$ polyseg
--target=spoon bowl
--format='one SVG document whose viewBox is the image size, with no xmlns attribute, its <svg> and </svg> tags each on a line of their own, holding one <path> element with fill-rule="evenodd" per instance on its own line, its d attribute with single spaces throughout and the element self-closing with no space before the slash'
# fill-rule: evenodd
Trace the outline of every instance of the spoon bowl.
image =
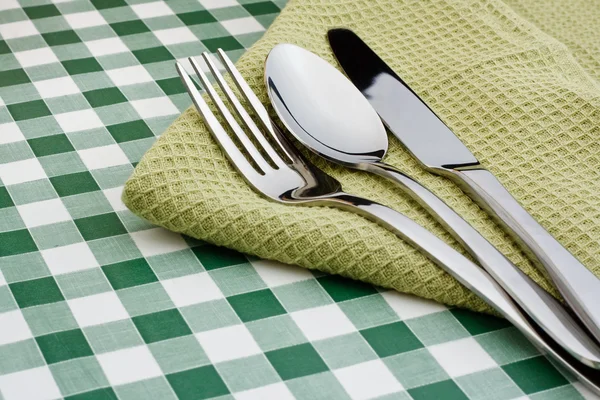
<svg viewBox="0 0 600 400">
<path fill-rule="evenodd" d="M 325 158 L 348 165 L 352 165 L 379 161 L 384 157 L 388 147 L 387 133 L 378 115 L 358 89 L 341 73 L 320 57 L 300 47 L 290 44 L 279 44 L 272 49 L 266 61 L 265 74 L 268 95 L 282 122 L 291 133 L 304 145 Z"/>
</svg>

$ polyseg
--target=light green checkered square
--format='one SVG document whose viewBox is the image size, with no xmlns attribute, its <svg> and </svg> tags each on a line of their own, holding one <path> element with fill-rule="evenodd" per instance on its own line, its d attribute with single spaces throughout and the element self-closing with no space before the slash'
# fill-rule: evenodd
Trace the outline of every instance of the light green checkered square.
<svg viewBox="0 0 600 400">
<path fill-rule="evenodd" d="M 7 374 L 43 366 L 45 362 L 40 352 L 34 339 L 29 339 L 23 341 L 2 345 L 0 345 L 0 374 Z"/>
<path fill-rule="evenodd" d="M 326 399 L 339 399 L 341 400 L 350 399 L 350 397 L 339 382 L 330 371 L 291 380 L 286 383 L 288 387 L 297 400 Z"/>
<path fill-rule="evenodd" d="M 523 391 L 510 379 L 502 369 L 498 368 L 487 370 L 464 376 L 455 378 L 456 382 L 471 400 L 507 400 L 517 398 L 524 395 Z"/>
<path fill-rule="evenodd" d="M 149 222 L 139 217 L 128 210 L 124 210 L 116 213 L 121 221 L 126 228 L 128 232 L 132 233 L 133 232 L 149 229 L 154 227 L 156 227 Z"/>
<path fill-rule="evenodd" d="M 364 329 L 380 325 L 391 323 L 399 320 L 398 316 L 379 293 L 371 296 L 367 296 L 347 301 L 338 304 L 339 306 L 358 329 Z"/>
<path fill-rule="evenodd" d="M 116 387 L 115 390 L 120 400 L 137 400 L 141 399 L 148 400 L 177 400 L 177 398 L 166 380 L 167 379 L 162 378 L 157 378 L 140 381 Z"/>
<path fill-rule="evenodd" d="M 8 283 L 23 281 L 49 276 L 51 274 L 44 260 L 39 252 L 29 252 L 31 253 L 20 254 L 2 258 L 2 262 L 0 264 L 0 270 Z"/>
<path fill-rule="evenodd" d="M 535 348 L 516 328 L 511 327 L 480 335 L 474 338 L 482 347 L 494 360 L 497 364 L 502 365 L 518 361 L 539 355 L 539 353 Z"/>
<path fill-rule="evenodd" d="M 364 362 L 373 360 L 377 358 L 376 354 L 373 350 L 359 333 L 351 333 L 346 335 L 333 337 L 328 339 L 313 342 L 313 345 L 327 364 L 332 369 L 337 369 L 346 367 Z"/>
<path fill-rule="evenodd" d="M 85 171 L 87 170 L 77 152 L 67 152 L 38 158 L 38 159 L 46 174 L 49 178 L 57 176 L 70 174 Z"/>
<path fill-rule="evenodd" d="M 160 88 L 155 82 L 148 82 L 146 83 L 142 83 L 129 85 L 120 87 L 120 89 L 127 98 L 131 101 L 150 98 L 163 97 L 164 95 L 163 91 Z M 172 61 L 170 65 L 174 65 Z"/>
<path fill-rule="evenodd" d="M 449 311 L 443 311 L 441 312 L 427 315 L 422 317 L 410 319 L 405 321 L 408 326 L 424 345 L 429 346 L 456 340 L 470 336 L 468 332 L 456 319 Z"/>
<path fill-rule="evenodd" d="M 6 187 L 12 198 L 15 205 L 20 205 L 52 199 L 58 197 L 53 187 L 49 181 L 44 179 L 33 181 L 14 185 L 10 185 Z"/>
<path fill-rule="evenodd" d="M 91 171 L 92 174 L 101 189 L 107 189 L 122 186 L 126 180 L 133 172 L 133 166 L 129 165 L 123 165 Z"/>
<path fill-rule="evenodd" d="M 202 332 L 238 324 L 241 322 L 239 318 L 226 300 L 221 299 L 192 305 L 180 308 L 181 313 L 191 329 L 195 333 Z"/>
<path fill-rule="evenodd" d="M 272 288 L 273 292 L 288 312 L 292 312 L 325 305 L 333 303 L 331 298 L 317 281 L 313 279 L 297 282 Z"/>
<path fill-rule="evenodd" d="M 113 87 L 115 85 L 110 78 L 105 72 L 101 71 L 95 72 L 89 72 L 89 73 L 73 75 L 72 78 L 82 92 L 103 88 Z"/>
<path fill-rule="evenodd" d="M 94 356 L 70 360 L 51 365 L 50 369 L 55 380 L 62 394 L 66 396 L 106 386 L 108 386 L 108 382 L 100 365 Z"/>
<path fill-rule="evenodd" d="M 0 314 L 6 312 L 14 310 L 18 307 L 14 300 L 13 296 L 8 286 L 0 286 Z"/>
<path fill-rule="evenodd" d="M 194 336 L 188 335 L 150 344 L 149 347 L 154 357 L 165 374 L 177 372 L 209 364 L 210 362 L 204 351 Z"/>
<path fill-rule="evenodd" d="M 26 139 L 29 139 L 47 136 L 62 133 L 63 131 L 59 124 L 58 124 L 53 116 L 40 117 L 40 118 L 18 121 L 17 124 Z"/>
<path fill-rule="evenodd" d="M 71 244 L 81 242 L 84 240 L 72 220 L 63 222 L 36 227 L 29 230 L 39 249 L 43 250 L 61 246 L 65 246 Z"/>
<path fill-rule="evenodd" d="M 211 277 L 225 296 L 231 296 L 237 294 L 244 293 L 261 289 L 266 288 L 267 286 L 250 263 L 245 263 L 243 264 L 237 265 L 224 268 L 220 268 L 209 271 Z"/>
<path fill-rule="evenodd" d="M 91 57 L 92 56 L 89 50 L 84 43 L 74 43 L 69 45 L 59 46 L 54 46 L 53 51 L 59 60 L 62 61 L 79 59 Z M 78 75 L 73 76 L 74 80 Z"/>
<path fill-rule="evenodd" d="M 29 307 L 22 310 L 24 317 L 28 324 L 34 336 L 39 336 L 66 330 L 78 328 L 78 325 L 68 305 L 65 301 L 41 305 L 34 307 Z"/>
<path fill-rule="evenodd" d="M 86 99 L 82 94 L 78 93 L 78 94 L 63 96 L 47 99 L 46 103 L 48 107 L 53 114 L 58 114 L 88 109 L 89 105 Z"/>
<path fill-rule="evenodd" d="M 0 145 L 0 159 L 4 163 L 14 162 L 27 159 L 34 158 L 34 154 L 28 144 L 24 141 L 21 141 L 12 143 Z"/>
<path fill-rule="evenodd" d="M 160 280 L 163 280 L 175 278 L 182 276 L 194 274 L 205 271 L 204 268 L 190 249 L 186 249 L 178 251 L 154 256 L 146 258 L 149 264 Z"/>
<path fill-rule="evenodd" d="M 150 137 L 148 138 L 140 139 L 132 141 L 120 143 L 119 145 L 131 163 L 139 162 L 142 157 L 151 146 L 155 143 L 156 139 L 155 137 Z"/>
<path fill-rule="evenodd" d="M 25 68 L 25 70 L 32 81 L 41 81 L 54 78 L 65 76 L 65 72 L 63 66 L 57 62 L 55 63 L 42 65 Z"/>
<path fill-rule="evenodd" d="M 174 304 L 167 293 L 159 282 L 156 282 L 118 290 L 117 293 L 120 299 L 130 316 L 136 316 L 174 308 Z"/>
<path fill-rule="evenodd" d="M 75 149 L 80 150 L 91 148 L 99 147 L 114 144 L 114 140 L 107 130 L 103 126 L 102 128 L 90 129 L 90 130 L 75 132 L 70 132 L 66 134 L 71 142 Z"/>
<path fill-rule="evenodd" d="M 95 354 L 100 354 L 137 346 L 144 343 L 131 320 L 126 320 L 116 321 L 94 326 L 83 328 L 86 337 Z"/>
<path fill-rule="evenodd" d="M 263 352 L 264 352 L 308 342 L 301 331 L 289 315 L 282 315 L 254 321 L 245 324 Z"/>
<path fill-rule="evenodd" d="M 60 289 L 66 299 L 70 299 L 94 295 L 112 290 L 111 286 L 100 268 L 94 268 L 60 275 L 55 278 Z"/>
<path fill-rule="evenodd" d="M 1 87 L 0 90 L 0 96 L 6 104 L 12 104 L 36 100 L 38 100 L 40 95 L 33 84 L 25 83 L 27 84 L 15 85 L 19 87 L 15 89 L 15 86 Z"/>
<path fill-rule="evenodd" d="M 25 226 L 16 207 L 10 207 L 6 208 L 0 209 L 0 233 L 23 229 Z"/>
<path fill-rule="evenodd" d="M 139 61 L 130 53 L 121 53 L 117 54 L 113 54 L 97 57 L 97 60 L 104 70 L 107 71 L 113 69 L 123 68 L 133 66 L 139 65 Z"/>
<path fill-rule="evenodd" d="M 91 241 L 88 244 L 98 262 L 102 265 L 107 265 L 142 257 L 142 255 L 135 243 L 128 234 L 123 234 L 123 235 L 108 237 Z"/>
<path fill-rule="evenodd" d="M 389 369 L 396 378 L 402 384 L 405 389 L 409 389 L 430 384 L 448 379 L 450 378 L 444 370 L 437 362 L 427 349 L 423 348 L 408 352 L 399 354 L 385 358 L 384 362 Z"/>
<path fill-rule="evenodd" d="M 107 213 L 114 210 L 102 192 L 97 190 L 98 191 L 89 192 L 63 197 L 62 201 L 72 217 L 75 219 Z"/>
<path fill-rule="evenodd" d="M 141 119 L 139 115 L 132 106 L 128 103 L 120 103 L 118 104 L 110 105 L 102 107 L 96 108 L 95 111 L 103 123 L 107 126 L 120 123 L 132 121 Z M 126 95 L 125 91 L 122 92 Z"/>
<path fill-rule="evenodd" d="M 216 364 L 215 367 L 231 391 L 235 392 L 247 390 L 281 381 L 281 380 L 274 368 L 268 361 L 263 354 Z"/>
</svg>

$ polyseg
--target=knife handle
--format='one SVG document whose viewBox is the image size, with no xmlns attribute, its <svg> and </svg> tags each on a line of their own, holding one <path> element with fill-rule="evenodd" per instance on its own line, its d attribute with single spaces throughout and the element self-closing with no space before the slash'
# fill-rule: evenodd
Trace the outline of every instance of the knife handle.
<svg viewBox="0 0 600 400">
<path fill-rule="evenodd" d="M 551 361 L 571 373 L 596 395 L 600 395 L 600 370 L 585 365 L 566 351 L 534 323 L 526 317 L 511 298 L 488 273 L 469 260 L 433 234 L 421 226 L 402 214 L 385 206 L 366 199 L 343 193 L 337 193 L 336 195 L 323 199 L 323 205 L 330 205 L 359 214 L 383 226 L 420 250 L 434 262 L 485 301 L 509 321 L 543 353 L 549 356 Z"/>
<path fill-rule="evenodd" d="M 600 280 L 564 247 L 528 213 L 497 179 L 492 173 L 485 169 L 461 170 L 450 169 L 448 176 L 475 200 L 479 205 L 496 218 L 524 249 L 528 255 L 532 255 L 544 268 L 540 268 L 554 283 L 568 304 L 591 332 L 596 339 L 600 341 Z"/>
<path fill-rule="evenodd" d="M 423 207 L 459 241 L 477 261 L 511 296 L 542 329 L 558 343 L 575 357 L 585 364 L 600 369 L 600 349 L 557 300 L 539 286 L 510 261 L 474 228 L 442 200 L 415 180 L 393 167 L 383 163 L 374 163 L 363 166 L 368 171 L 377 174 L 398 184 L 403 191 L 409 195 Z"/>
</svg>

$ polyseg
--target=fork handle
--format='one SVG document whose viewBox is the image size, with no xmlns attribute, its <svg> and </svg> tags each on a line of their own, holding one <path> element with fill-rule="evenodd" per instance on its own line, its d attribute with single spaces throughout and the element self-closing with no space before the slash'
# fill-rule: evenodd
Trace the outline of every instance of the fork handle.
<svg viewBox="0 0 600 400">
<path fill-rule="evenodd" d="M 510 297 L 497 283 L 490 275 L 426 229 L 402 214 L 388 207 L 366 199 L 344 193 L 339 193 L 332 198 L 324 199 L 323 203 L 349 211 L 357 213 L 381 225 L 422 251 L 426 255 L 435 263 L 484 300 L 508 320 L 520 331 L 542 352 L 550 356 L 553 361 L 573 374 L 593 392 L 600 396 L 600 371 L 583 364 L 573 357 L 560 346 L 527 319 Z"/>
<path fill-rule="evenodd" d="M 596 368 L 600 368 L 600 350 L 596 344 L 558 301 L 526 275 L 511 262 L 473 227 L 442 200 L 415 180 L 393 167 L 382 162 L 365 165 L 366 170 L 386 178 L 394 182 L 423 207 L 459 241 L 477 261 L 511 296 L 528 315 L 549 335 L 567 351 L 587 365 Z"/>
<path fill-rule="evenodd" d="M 498 180 L 492 173 L 485 169 L 464 170 L 448 170 L 449 174 L 444 174 L 454 181 L 482 207 L 497 219 L 515 239 L 529 254 L 534 253 L 532 259 L 539 262 L 540 270 L 548 275 L 565 299 L 568 304 L 596 338 L 600 342 L 600 280 L 563 246 L 528 213 Z"/>
</svg>

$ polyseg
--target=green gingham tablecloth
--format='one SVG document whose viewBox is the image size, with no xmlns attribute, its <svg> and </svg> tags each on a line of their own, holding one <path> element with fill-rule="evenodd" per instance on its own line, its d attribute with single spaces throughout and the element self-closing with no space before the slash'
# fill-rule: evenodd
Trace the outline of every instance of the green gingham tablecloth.
<svg viewBox="0 0 600 400">
<path fill-rule="evenodd" d="M 336 277 L 247 257 L 157 228 L 134 216 L 120 201 L 122 186 L 140 157 L 172 120 L 191 103 L 174 70 L 174 61 L 222 47 L 234 61 L 262 34 L 287 0 L 148 0 L 0 0 L 0 400 L 69 398 L 81 400 L 120 399 L 369 399 L 572 399 L 593 397 L 578 384 L 559 372 L 504 320 L 455 309 Z"/>
</svg>

